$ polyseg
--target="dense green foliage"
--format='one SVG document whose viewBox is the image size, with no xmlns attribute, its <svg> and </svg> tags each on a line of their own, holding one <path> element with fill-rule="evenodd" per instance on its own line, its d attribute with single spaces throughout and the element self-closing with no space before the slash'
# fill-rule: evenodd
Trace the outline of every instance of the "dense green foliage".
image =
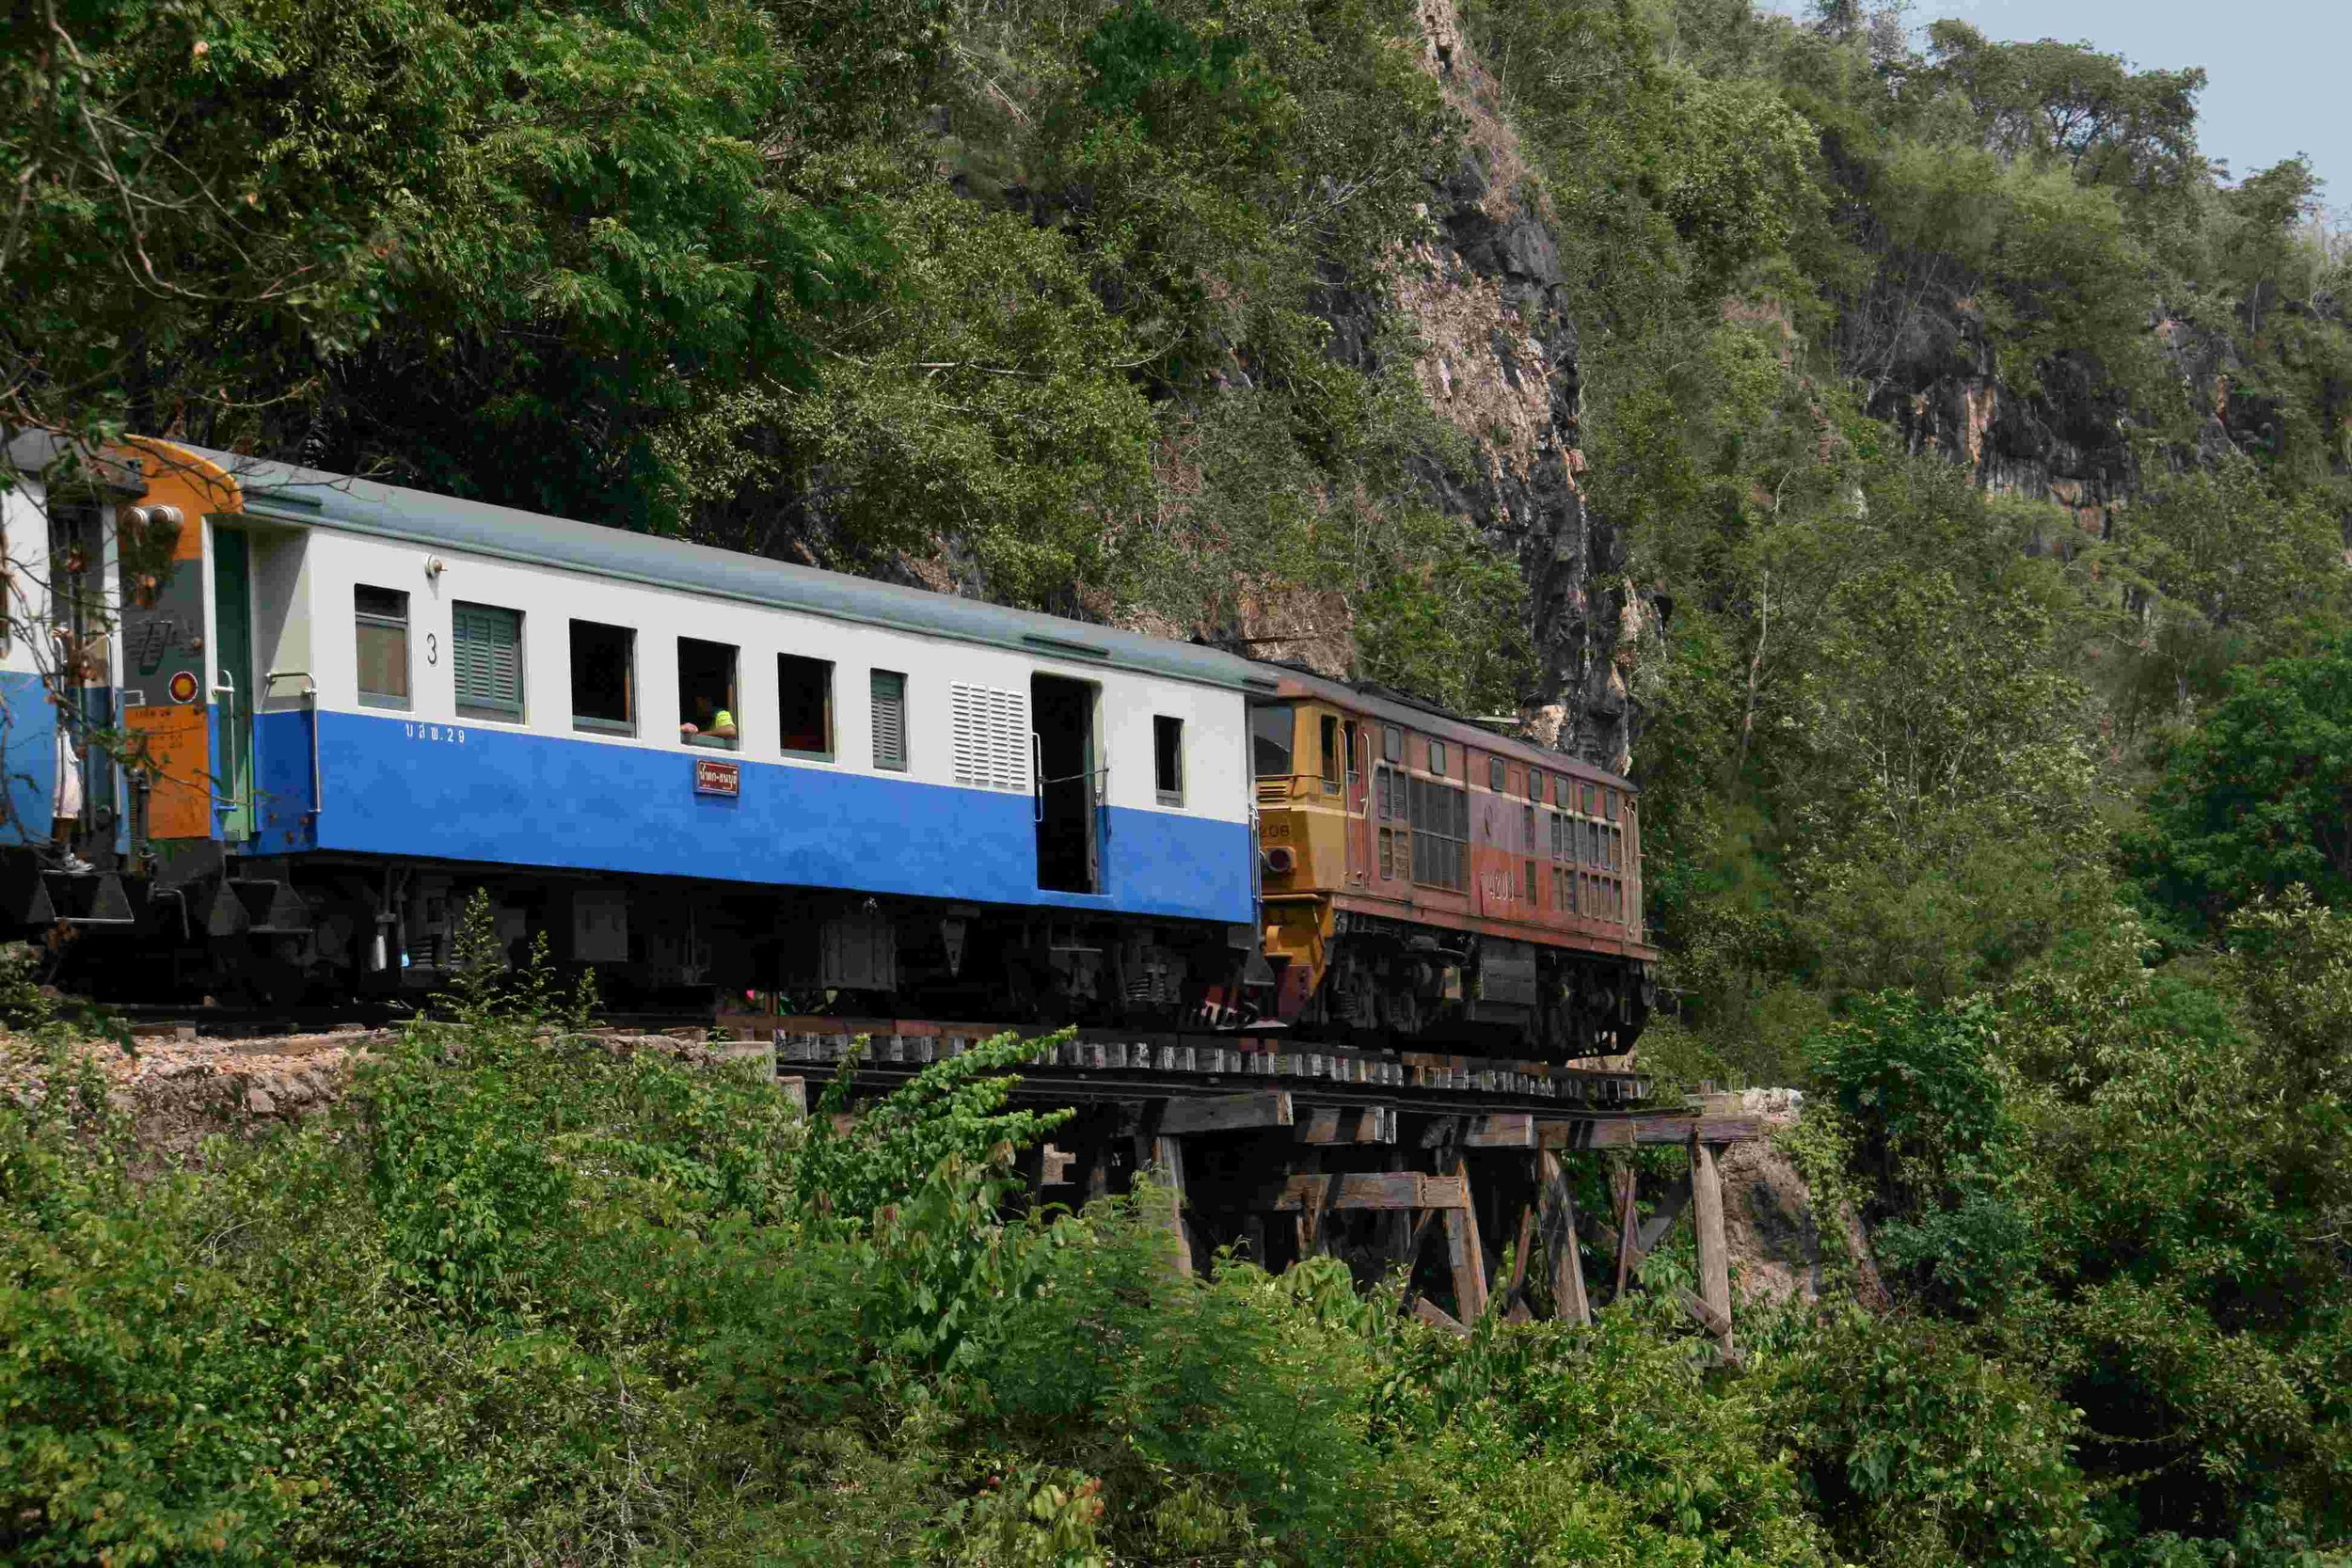
<svg viewBox="0 0 2352 1568">
<path fill-rule="evenodd" d="M 1177 627 L 1227 626 L 1248 599 L 1302 587 L 1343 595 L 1371 672 L 1470 702 L 1510 702 L 1524 675 L 1516 573 L 1465 525 L 1428 507 L 1405 466 L 1445 443 L 1402 357 L 1379 374 L 1333 363 L 1315 305 L 1332 290 L 1374 287 L 1391 245 L 1422 229 L 1421 180 L 1454 135 L 1397 0 L 1006 6 L 282 0 L 261 8 L 205 0 L 72 0 L 0 22 L 0 182 L 29 195 L 0 232 L 0 420 L 96 437 L 128 427 L 579 516 L 864 569 L 979 581 L 995 596 L 1073 611 L 1166 615 Z"/>
<path fill-rule="evenodd" d="M 1174 1275 L 1164 1231 L 1128 1199 L 1009 1216 L 1015 1148 L 1053 1121 L 1005 1109 L 1003 1070 L 1035 1049 L 1009 1036 L 940 1066 L 836 1131 L 830 1103 L 803 1118 L 760 1083 L 657 1054 L 616 1055 L 547 1005 L 477 985 L 446 1022 L 416 1024 L 331 1121 L 211 1145 L 186 1172 L 150 1171 L 101 1092 L 58 1065 L 48 1096 L 0 1109 L 0 1544 L 10 1561 L 768 1561 L 1824 1562 L 1820 1540 L 1773 1445 L 1769 1384 L 1712 1387 L 1684 1341 L 1623 1311 L 1589 1334 L 1553 1328 L 1451 1340 L 1397 1316 L 1393 1294 L 1359 1300 L 1343 1268 L 1321 1261 L 1277 1279 L 1235 1262 L 1205 1287 Z"/>
<path fill-rule="evenodd" d="M 2310 657 L 2283 659 L 2241 673 L 2231 692 L 2201 725 L 2172 747 L 2149 802 L 2147 822 L 2129 847 L 2160 907 L 2184 914 L 2200 927 L 2219 925 L 2232 910 L 2300 885 L 2334 907 L 2352 902 L 2352 645 L 2339 642 Z"/>
</svg>

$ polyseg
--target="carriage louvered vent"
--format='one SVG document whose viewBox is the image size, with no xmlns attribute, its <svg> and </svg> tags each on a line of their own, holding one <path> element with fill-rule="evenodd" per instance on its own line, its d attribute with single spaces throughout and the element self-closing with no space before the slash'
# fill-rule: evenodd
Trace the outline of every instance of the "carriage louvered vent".
<svg viewBox="0 0 2352 1568">
<path fill-rule="evenodd" d="M 1025 693 L 962 683 L 951 684 L 954 774 L 957 784 L 1017 792 L 1029 790 L 1029 736 Z"/>
</svg>

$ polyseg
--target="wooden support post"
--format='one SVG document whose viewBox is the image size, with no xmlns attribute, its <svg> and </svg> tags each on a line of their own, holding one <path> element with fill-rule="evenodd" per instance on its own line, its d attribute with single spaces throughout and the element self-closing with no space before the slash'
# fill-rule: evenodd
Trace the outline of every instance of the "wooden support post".
<svg viewBox="0 0 2352 1568">
<path fill-rule="evenodd" d="M 1727 1244 L 1716 1146 L 1694 1134 L 1691 1143 L 1692 1210 L 1696 1233 L 1701 1300 L 1721 1323 L 1712 1329 L 1724 1354 L 1732 1354 L 1731 1309 Z"/>
<path fill-rule="evenodd" d="M 1450 1158 L 1462 1191 L 1459 1205 L 1445 1208 L 1442 1216 L 1459 1317 L 1463 1323 L 1475 1323 L 1485 1312 L 1487 1297 L 1485 1262 L 1475 1208 L 1471 1200 L 1467 1161 L 1457 1152 Z"/>
<path fill-rule="evenodd" d="M 1618 1211 L 1619 1234 L 1613 1299 L 1622 1299 L 1629 1287 L 1638 1236 L 1638 1210 L 1636 1196 L 1636 1176 L 1630 1165 L 1619 1162 L 1613 1167 L 1612 1172 Z"/>
<path fill-rule="evenodd" d="M 1136 1138 L 1137 1166 L 1147 1169 L 1167 1191 L 1167 1206 L 1163 1220 L 1174 1241 L 1174 1263 L 1179 1274 L 1188 1277 L 1195 1272 L 1187 1229 L 1184 1222 L 1184 1184 L 1182 1139 L 1163 1133 Z"/>
<path fill-rule="evenodd" d="M 1331 1206 L 1332 1189 L 1340 1183 L 1325 1180 L 1318 1194 L 1302 1196 L 1295 1219 L 1295 1239 L 1298 1261 L 1315 1256 L 1320 1249 L 1323 1222 Z M 1320 1157 L 1310 1153 L 1306 1161 L 1307 1169 L 1293 1175 L 1321 1176 Z"/>
<path fill-rule="evenodd" d="M 1535 1206 L 1532 1204 L 1523 1207 L 1515 1236 L 1512 1272 L 1500 1299 L 1506 1318 L 1515 1323 L 1528 1322 L 1531 1318 L 1523 1299 L 1530 1253 L 1534 1232 Z M 1494 1309 L 1495 1302 L 1489 1301 L 1489 1310 Z"/>
<path fill-rule="evenodd" d="M 1562 1317 L 1580 1324 L 1590 1324 L 1591 1317 L 1576 1232 L 1576 1218 L 1571 1192 L 1558 1153 L 1547 1148 L 1537 1152 L 1541 1212 L 1540 1228 L 1548 1257 L 1555 1311 Z"/>
<path fill-rule="evenodd" d="M 1391 1257 L 1406 1262 L 1408 1274 L 1411 1267 L 1411 1255 L 1417 1248 L 1413 1245 L 1420 1239 L 1414 1229 L 1414 1216 L 1411 1211 L 1390 1211 L 1380 1215 L 1377 1224 L 1383 1250 Z M 1391 1148 L 1384 1158 L 1385 1169 L 1391 1174 L 1407 1168 L 1407 1160 L 1403 1151 Z M 1390 1134 L 1393 1137 L 1392 1124 Z"/>
</svg>

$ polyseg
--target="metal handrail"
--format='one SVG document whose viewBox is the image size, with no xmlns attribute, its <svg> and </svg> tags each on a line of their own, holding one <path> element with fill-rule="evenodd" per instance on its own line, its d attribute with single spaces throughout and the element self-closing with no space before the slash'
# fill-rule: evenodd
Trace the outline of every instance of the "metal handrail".
<svg viewBox="0 0 2352 1568">
<path fill-rule="evenodd" d="M 314 823 L 323 816 L 324 802 L 320 751 L 320 712 L 317 700 L 318 689 L 310 673 L 303 670 L 274 670 L 265 674 L 262 698 L 265 703 L 273 687 L 281 679 L 300 678 L 305 684 L 301 696 L 308 705 L 312 794 L 313 804 L 310 814 Z"/>
</svg>

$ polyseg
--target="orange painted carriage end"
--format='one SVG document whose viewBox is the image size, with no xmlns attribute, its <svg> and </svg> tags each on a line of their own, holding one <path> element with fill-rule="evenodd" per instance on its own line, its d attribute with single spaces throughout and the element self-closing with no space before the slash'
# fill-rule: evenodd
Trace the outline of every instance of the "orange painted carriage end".
<svg viewBox="0 0 2352 1568">
<path fill-rule="evenodd" d="M 209 698 L 202 680 L 184 700 L 167 689 L 147 689 L 126 673 L 126 685 L 146 700 L 124 707 L 122 721 L 138 762 L 151 781 L 147 808 L 147 836 L 158 840 L 207 839 L 212 835 L 213 770 Z M 152 597 L 166 590 L 169 578 L 184 573 L 197 576 L 200 604 L 207 517 L 242 513 L 245 499 L 235 478 L 210 460 L 161 440 L 134 437 L 114 452 L 136 466 L 145 487 L 139 506 L 175 508 L 183 519 L 168 557 L 153 561 L 133 561 L 126 574 L 125 591 Z M 135 553 L 139 543 L 135 527 L 119 530 L 126 553 Z"/>
</svg>

